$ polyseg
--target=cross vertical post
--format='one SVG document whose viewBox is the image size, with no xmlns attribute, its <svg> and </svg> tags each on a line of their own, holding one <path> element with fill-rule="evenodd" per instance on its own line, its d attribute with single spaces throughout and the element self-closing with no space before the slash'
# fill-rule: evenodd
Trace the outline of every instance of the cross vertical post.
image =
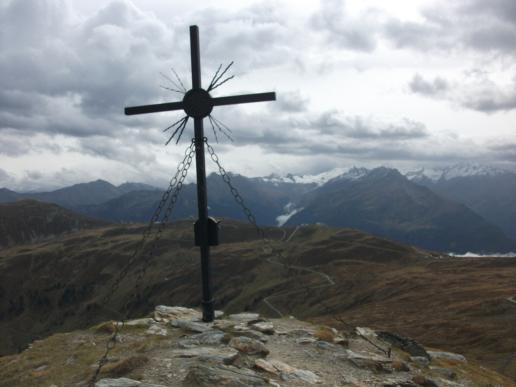
<svg viewBox="0 0 516 387">
<path fill-rule="evenodd" d="M 270 101 L 274 101 L 276 97 L 275 92 L 259 93 L 219 97 L 212 97 L 209 92 L 229 79 L 221 80 L 222 75 L 216 79 L 217 72 L 207 90 L 203 89 L 201 83 L 200 51 L 199 42 L 199 31 L 197 26 L 193 24 L 190 28 L 191 61 L 192 79 L 192 88 L 185 92 L 182 101 L 127 107 L 125 109 L 125 115 L 133 115 L 182 110 L 186 113 L 185 120 L 180 120 L 167 129 L 179 124 L 169 141 L 175 136 L 179 129 L 178 142 L 189 118 L 194 118 L 194 140 L 196 155 L 197 189 L 198 207 L 198 220 L 195 225 L 195 237 L 196 245 L 200 246 L 202 284 L 202 296 L 203 322 L 210 322 L 214 320 L 214 313 L 211 280 L 210 247 L 219 243 L 213 241 L 213 231 L 210 227 L 213 223 L 213 219 L 208 218 L 207 187 L 206 178 L 203 118 L 210 117 L 214 106 L 219 106 Z M 223 72 L 227 71 L 228 67 Z"/>
<path fill-rule="evenodd" d="M 204 146 L 204 137 L 203 118 L 194 117 L 194 126 L 196 157 L 197 190 L 198 202 L 198 209 L 199 235 L 201 262 L 202 284 L 202 296 L 203 322 L 210 322 L 214 320 L 214 315 L 211 282 L 210 248 L 208 242 L 208 215 L 207 192 Z M 200 58 L 199 37 L 198 26 L 190 26 L 191 65 L 192 75 L 192 89 L 201 89 L 201 77 Z"/>
</svg>

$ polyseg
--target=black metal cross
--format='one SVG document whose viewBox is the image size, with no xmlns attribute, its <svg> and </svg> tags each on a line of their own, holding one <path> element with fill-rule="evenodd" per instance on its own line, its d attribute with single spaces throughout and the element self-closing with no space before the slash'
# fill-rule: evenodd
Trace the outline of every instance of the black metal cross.
<svg viewBox="0 0 516 387">
<path fill-rule="evenodd" d="M 201 78 L 199 36 L 198 27 L 194 25 L 190 27 L 190 37 L 192 80 L 192 88 L 186 92 L 182 101 L 125 108 L 125 114 L 130 115 L 179 110 L 184 110 L 186 114 L 194 119 L 194 126 L 196 157 L 198 210 L 198 222 L 195 228 L 196 238 L 200 247 L 202 280 L 202 295 L 203 321 L 210 322 L 214 320 L 214 315 L 211 280 L 209 228 L 205 164 L 204 143 L 204 134 L 203 119 L 210 114 L 214 106 L 218 106 L 236 104 L 267 101 L 274 101 L 276 97 L 274 92 L 221 97 L 213 98 L 201 85 Z"/>
</svg>

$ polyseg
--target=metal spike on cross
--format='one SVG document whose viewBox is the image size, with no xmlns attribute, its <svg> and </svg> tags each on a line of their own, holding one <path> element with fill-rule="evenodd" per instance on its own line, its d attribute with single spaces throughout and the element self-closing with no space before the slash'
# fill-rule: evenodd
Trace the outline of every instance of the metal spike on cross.
<svg viewBox="0 0 516 387">
<path fill-rule="evenodd" d="M 185 93 L 182 101 L 131 107 L 125 108 L 125 115 L 131 115 L 170 111 L 183 110 L 187 115 L 186 119 L 177 121 L 178 126 L 174 135 L 180 127 L 182 132 L 189 117 L 194 119 L 194 129 L 196 156 L 198 219 L 195 229 L 195 238 L 200 247 L 202 282 L 202 293 L 203 321 L 210 322 L 214 320 L 214 314 L 211 279 L 209 225 L 206 180 L 203 119 L 209 116 L 215 106 L 238 104 L 256 102 L 273 101 L 277 98 L 274 92 L 241 95 L 221 97 L 212 97 L 209 92 L 216 84 L 217 88 L 232 77 L 219 81 L 232 63 L 219 75 L 220 67 L 207 90 L 203 89 L 201 85 L 201 76 L 199 38 L 198 26 L 194 25 L 190 28 L 191 63 L 192 77 L 192 88 Z"/>
</svg>

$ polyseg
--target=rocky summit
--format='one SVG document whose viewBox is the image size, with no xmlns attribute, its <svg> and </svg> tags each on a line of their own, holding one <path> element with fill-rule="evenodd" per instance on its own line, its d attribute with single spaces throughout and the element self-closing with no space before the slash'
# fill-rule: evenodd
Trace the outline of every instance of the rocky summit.
<svg viewBox="0 0 516 387">
<path fill-rule="evenodd" d="M 201 322 L 201 312 L 195 309 L 160 305 L 150 316 L 121 322 L 108 321 L 86 330 L 55 334 L 43 340 L 35 341 L 22 353 L 0 358 L 0 386 L 42 386 L 51 387 L 74 386 L 117 387 L 214 386 L 393 386 L 514 386 L 511 381 L 470 361 L 460 354 L 425 348 L 412 339 L 388 332 L 379 332 L 361 327 L 341 331 L 325 326 L 319 326 L 293 318 L 267 319 L 256 313 L 226 314 L 217 311 L 215 321 L 211 323 Z M 92 378 L 109 340 L 118 326 L 116 345 L 109 353 L 96 381 L 92 384 Z"/>
</svg>

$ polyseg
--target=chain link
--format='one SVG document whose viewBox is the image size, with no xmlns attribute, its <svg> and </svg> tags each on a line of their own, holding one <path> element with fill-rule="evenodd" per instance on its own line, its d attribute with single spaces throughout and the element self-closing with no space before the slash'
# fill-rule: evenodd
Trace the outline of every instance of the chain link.
<svg viewBox="0 0 516 387">
<path fill-rule="evenodd" d="M 250 224 L 254 226 L 257 232 L 261 238 L 265 240 L 265 234 L 262 228 L 259 227 L 255 217 L 251 211 L 244 202 L 243 198 L 240 194 L 236 188 L 232 183 L 230 176 L 221 164 L 219 159 L 213 148 L 209 143 L 205 136 L 204 141 L 211 159 L 218 166 L 219 173 L 223 180 L 228 186 L 233 197 L 235 201 L 239 204 L 247 218 Z"/>
<path fill-rule="evenodd" d="M 248 222 L 255 228 L 257 233 L 266 247 L 270 250 L 270 253 L 276 255 L 284 264 L 289 271 L 291 267 L 291 262 L 285 258 L 281 251 L 275 249 L 270 239 L 266 238 L 264 230 L 257 224 L 256 218 L 245 203 L 243 198 L 237 189 L 233 184 L 230 176 L 221 164 L 218 156 L 215 151 L 206 138 L 204 138 L 208 152 L 212 161 L 216 164 L 223 181 L 227 184 L 234 199 L 241 208 L 247 218 Z M 267 252 L 265 247 L 263 250 Z"/>
<path fill-rule="evenodd" d="M 170 180 L 168 188 L 163 194 L 159 204 L 155 210 L 147 227 L 144 232 L 129 261 L 119 273 L 119 275 L 113 283 L 108 294 L 101 300 L 101 304 L 107 304 L 113 295 L 117 290 L 121 282 L 127 275 L 130 269 L 142 253 L 147 240 L 152 233 L 155 224 L 159 221 L 158 229 L 155 235 L 148 253 L 144 255 L 143 263 L 137 272 L 135 284 L 135 290 L 132 297 L 136 299 L 139 295 L 140 286 L 146 273 L 150 261 L 154 255 L 157 244 L 161 237 L 164 226 L 168 221 L 177 201 L 192 162 L 195 151 L 195 143 L 193 138 L 191 143 L 185 151 L 184 159 L 179 163 L 174 177 Z M 115 322 L 113 334 L 106 343 L 106 347 L 103 356 L 99 359 L 97 368 L 90 381 L 90 386 L 94 387 L 97 379 L 103 367 L 107 363 L 109 353 L 116 345 L 120 333 L 125 325 L 125 316 L 120 321 Z M 136 300 L 129 309 L 127 316 L 129 316 L 137 304 L 138 306 L 138 300 Z M 168 203 L 163 216 L 160 221 L 161 214 L 168 201 Z"/>
</svg>

